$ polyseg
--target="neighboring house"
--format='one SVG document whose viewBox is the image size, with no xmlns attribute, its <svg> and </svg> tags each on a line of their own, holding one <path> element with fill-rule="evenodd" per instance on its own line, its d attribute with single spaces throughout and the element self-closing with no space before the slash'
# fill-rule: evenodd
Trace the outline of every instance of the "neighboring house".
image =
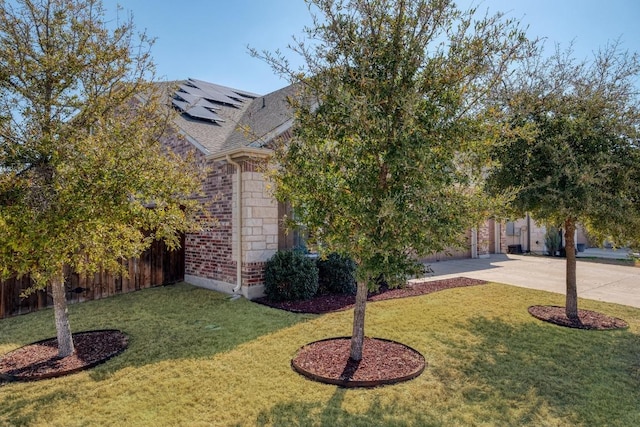
<svg viewBox="0 0 640 427">
<path fill-rule="evenodd" d="M 505 223 L 506 233 L 506 240 L 507 250 L 514 253 L 525 252 L 525 253 L 546 254 L 547 250 L 545 243 L 545 237 L 547 230 L 545 226 L 536 222 L 534 218 L 528 216 Z M 589 245 L 588 237 L 583 227 L 579 224 L 577 224 L 574 240 L 578 248 L 581 250 Z M 564 236 L 561 237 L 563 248 L 564 246 Z"/>
<path fill-rule="evenodd" d="M 547 254 L 547 248 L 545 244 L 546 226 L 537 223 L 531 216 L 502 223 L 492 219 L 486 221 L 475 229 L 467 231 L 466 236 L 467 246 L 461 250 L 455 250 L 445 253 L 439 253 L 423 259 L 428 262 L 444 260 L 454 258 L 483 258 L 488 257 L 492 254 L 505 253 L 532 253 L 540 255 Z M 576 247 L 581 250 L 589 246 L 588 237 L 583 227 L 578 224 L 575 234 Z M 562 246 L 564 246 L 564 236 L 562 236 Z"/>
<path fill-rule="evenodd" d="M 477 227 L 466 232 L 464 238 L 465 246 L 461 249 L 452 249 L 448 251 L 437 253 L 421 259 L 425 262 L 434 262 L 443 261 L 449 259 L 474 258 L 487 258 L 492 254 L 507 253 L 508 249 L 506 231 L 505 225 L 493 219 L 489 219 Z"/>
<path fill-rule="evenodd" d="M 276 138 L 288 138 L 293 118 L 287 103 L 287 96 L 292 94 L 291 86 L 263 96 L 194 79 L 189 80 L 178 82 L 171 103 L 181 113 L 175 121 L 181 136 L 163 141 L 179 153 L 193 152 L 197 159 L 208 167 L 204 188 L 204 200 L 211 215 L 218 222 L 198 233 L 188 234 L 185 239 L 185 282 L 227 293 L 239 293 L 248 298 L 254 298 L 263 294 L 264 263 L 284 244 L 279 242 L 279 219 L 282 215 L 282 209 L 270 194 L 262 168 L 271 152 L 267 147 Z"/>
</svg>

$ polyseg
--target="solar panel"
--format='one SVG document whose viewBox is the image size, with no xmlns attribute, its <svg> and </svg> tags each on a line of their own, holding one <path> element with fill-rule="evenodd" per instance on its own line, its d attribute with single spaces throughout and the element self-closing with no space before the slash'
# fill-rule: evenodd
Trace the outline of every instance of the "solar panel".
<svg viewBox="0 0 640 427">
<path fill-rule="evenodd" d="M 211 83 L 195 79 L 189 79 L 189 83 L 203 90 L 208 91 L 210 90 L 219 92 L 226 96 L 234 99 L 238 99 L 241 103 L 244 100 L 241 98 L 251 99 L 256 99 L 259 95 L 249 93 L 240 91 Z"/>
<path fill-rule="evenodd" d="M 195 106 L 197 105 L 205 107 L 209 109 L 218 110 L 222 107 L 218 104 L 215 104 L 203 98 L 183 92 L 176 92 L 174 99 L 181 103 L 185 103 L 189 106 Z"/>
<path fill-rule="evenodd" d="M 176 99 L 172 99 L 172 104 L 178 108 L 183 112 L 189 108 L 189 103 Z"/>
<path fill-rule="evenodd" d="M 218 85 L 194 79 L 190 79 L 190 83 L 194 86 L 206 93 L 212 95 L 221 95 L 225 97 L 241 103 L 244 101 L 239 93 L 235 91 L 225 87 Z"/>
<path fill-rule="evenodd" d="M 186 85 L 180 85 L 181 95 L 182 93 L 183 92 L 189 95 L 195 96 L 199 98 L 203 97 L 207 94 L 199 88 Z"/>
<path fill-rule="evenodd" d="M 204 107 L 200 106 L 196 106 L 188 109 L 185 113 L 194 118 L 197 118 L 219 122 L 224 122 L 225 120 L 216 113 L 211 111 Z"/>
<path fill-rule="evenodd" d="M 191 103 L 196 101 L 200 98 L 187 92 L 178 91 L 177 93 L 176 91 L 176 95 L 185 101 Z"/>
<path fill-rule="evenodd" d="M 215 110 L 219 111 L 224 106 L 242 107 L 243 103 L 257 97 L 251 94 L 247 94 L 214 84 L 194 79 L 190 79 L 181 84 L 176 92 L 172 104 L 191 117 L 200 119 L 209 120 L 216 122 L 223 122 L 225 121 Z"/>
<path fill-rule="evenodd" d="M 201 106 L 206 108 L 215 110 L 218 109 L 222 108 L 218 105 L 214 104 L 209 101 L 205 99 L 202 98 L 191 104 L 197 106 Z"/>
<path fill-rule="evenodd" d="M 180 88 L 185 92 L 193 96 L 200 98 L 204 98 L 210 101 L 215 102 L 236 106 L 240 106 L 243 104 L 229 97 L 222 93 L 211 88 L 208 90 L 204 90 L 200 88 L 185 85 L 181 85 Z"/>
</svg>

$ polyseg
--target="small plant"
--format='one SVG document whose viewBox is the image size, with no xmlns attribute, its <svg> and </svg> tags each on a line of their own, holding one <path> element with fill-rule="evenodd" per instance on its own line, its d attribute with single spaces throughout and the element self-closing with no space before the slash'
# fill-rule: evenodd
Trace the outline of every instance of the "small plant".
<svg viewBox="0 0 640 427">
<path fill-rule="evenodd" d="M 355 294 L 357 286 L 355 276 L 356 264 L 351 258 L 334 253 L 330 253 L 326 259 L 318 259 L 317 264 L 319 272 L 319 289 L 318 293 L 323 294 Z"/>
<path fill-rule="evenodd" d="M 265 269 L 265 293 L 268 298 L 274 301 L 283 301 L 304 299 L 308 299 L 312 297 L 317 293 L 318 287 L 318 269 L 314 260 L 307 257 L 299 251 L 291 250 L 280 251 L 267 261 Z"/>
<path fill-rule="evenodd" d="M 551 226 L 547 228 L 545 236 L 545 244 L 550 256 L 554 256 L 556 252 L 560 250 L 561 242 L 561 237 L 559 231 L 556 227 Z"/>
</svg>

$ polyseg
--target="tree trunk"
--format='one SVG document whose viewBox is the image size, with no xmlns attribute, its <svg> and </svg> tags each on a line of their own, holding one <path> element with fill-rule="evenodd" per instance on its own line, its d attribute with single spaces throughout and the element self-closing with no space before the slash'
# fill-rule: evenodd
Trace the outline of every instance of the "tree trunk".
<svg viewBox="0 0 640 427">
<path fill-rule="evenodd" d="M 74 346 L 68 316 L 67 303 L 64 282 L 64 275 L 61 273 L 51 281 L 54 309 L 55 322 L 57 331 L 58 351 L 58 355 L 61 359 L 74 353 Z"/>
<path fill-rule="evenodd" d="M 362 360 L 362 355 L 364 339 L 365 310 L 367 301 L 368 287 L 366 281 L 359 281 L 357 284 L 356 300 L 354 310 L 353 330 L 352 335 L 351 342 L 350 359 L 356 362 Z"/>
<path fill-rule="evenodd" d="M 0 319 L 3 319 L 5 315 L 4 293 L 5 281 L 1 279 L 0 280 Z"/>
<path fill-rule="evenodd" d="M 566 265 L 566 306 L 565 308 L 567 317 L 574 320 L 578 318 L 577 288 L 576 269 L 575 238 L 575 223 L 573 218 L 570 218 L 565 221 L 565 243 Z"/>
</svg>

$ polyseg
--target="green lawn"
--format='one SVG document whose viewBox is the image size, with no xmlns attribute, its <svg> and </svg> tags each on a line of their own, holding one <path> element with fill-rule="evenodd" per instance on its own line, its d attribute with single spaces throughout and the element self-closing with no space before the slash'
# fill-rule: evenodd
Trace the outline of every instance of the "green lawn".
<svg viewBox="0 0 640 427">
<path fill-rule="evenodd" d="M 232 301 L 217 293 L 181 284 L 75 305 L 70 308 L 73 331 L 115 327 L 130 334 L 130 348 L 116 358 L 92 370 L 65 377 L 31 383 L 14 383 L 0 386 L 0 425 L 78 426 L 83 425 L 170 426 L 289 426 L 479 426 L 640 425 L 640 310 L 612 304 L 581 300 L 581 308 L 601 311 L 628 321 L 629 330 L 604 332 L 573 330 L 539 322 L 526 312 L 529 304 L 563 304 L 563 296 L 497 284 L 449 290 L 419 297 L 370 303 L 367 312 L 367 335 L 400 341 L 421 351 L 429 364 L 423 374 L 413 381 L 374 389 L 342 389 L 309 381 L 290 370 L 290 359 L 300 346 L 317 339 L 350 334 L 351 311 L 318 316 L 285 313 L 243 300 Z M 47 310 L 0 321 L 0 354 L 32 341 L 55 336 L 51 310 Z"/>
</svg>

